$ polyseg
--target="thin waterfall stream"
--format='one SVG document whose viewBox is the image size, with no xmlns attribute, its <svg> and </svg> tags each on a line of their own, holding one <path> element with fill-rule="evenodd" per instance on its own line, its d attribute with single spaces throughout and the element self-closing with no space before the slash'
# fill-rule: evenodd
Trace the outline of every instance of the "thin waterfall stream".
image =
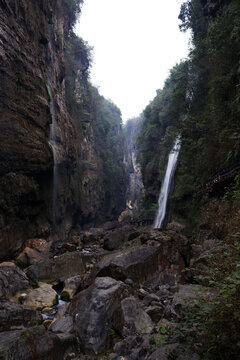
<svg viewBox="0 0 240 360">
<path fill-rule="evenodd" d="M 166 215 L 167 203 L 169 194 L 177 165 L 178 157 L 181 145 L 180 141 L 180 137 L 179 135 L 176 139 L 173 147 L 169 154 L 167 168 L 165 173 L 164 180 L 162 184 L 158 202 L 159 207 L 157 213 L 154 224 L 154 228 L 161 228 L 163 225 L 164 220 Z"/>
</svg>

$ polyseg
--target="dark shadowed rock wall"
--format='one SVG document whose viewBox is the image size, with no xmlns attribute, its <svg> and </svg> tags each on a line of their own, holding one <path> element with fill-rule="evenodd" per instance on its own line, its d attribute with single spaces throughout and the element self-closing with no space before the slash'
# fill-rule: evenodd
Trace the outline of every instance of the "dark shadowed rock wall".
<svg viewBox="0 0 240 360">
<path fill-rule="evenodd" d="M 52 118 L 50 110 L 50 102 L 51 98 L 54 103 L 56 122 L 56 129 L 58 161 L 60 168 L 71 169 L 76 160 L 75 129 L 66 110 L 64 79 L 64 58 L 63 54 L 64 34 L 69 30 L 62 0 L 54 1 L 1 0 L 0 20 L 1 24 L 0 41 L 0 81 L 1 85 L 0 104 L 0 257 L 11 256 L 22 246 L 23 240 L 36 235 L 49 236 L 52 222 L 52 189 L 53 157 L 52 150 L 49 144 Z M 70 195 L 65 180 L 60 180 L 60 202 L 59 207 L 63 213 Z"/>
<path fill-rule="evenodd" d="M 1 85 L 0 102 L 0 259 L 11 258 L 19 252 L 28 238 L 37 237 L 64 241 L 74 229 L 80 229 L 87 224 L 95 225 L 117 217 L 125 203 L 125 192 L 120 111 L 112 104 L 107 102 L 88 82 L 87 72 L 89 65 L 89 61 L 85 43 L 71 31 L 81 0 L 72 2 L 65 0 L 34 1 L 22 0 L 0 0 L 0 81 Z M 58 182 L 54 181 L 53 176 L 54 160 L 53 151 L 50 145 L 50 127 L 55 121 L 55 165 L 57 164 Z M 99 140 L 101 125 L 105 120 L 105 107 L 109 118 L 106 122 L 107 127 L 101 136 L 102 144 L 107 144 L 111 163 L 108 164 L 104 157 L 107 153 Z M 116 181 L 103 169 L 106 164 L 111 171 L 115 172 Z M 111 146 L 111 137 L 115 137 L 115 145 Z M 55 211 L 53 214 L 53 203 L 55 203 Z M 57 188 L 53 192 L 54 182 Z M 113 124 L 111 118 L 111 111 L 113 116 Z M 117 176 L 119 170 L 122 176 Z M 100 109 L 102 114 L 98 115 Z"/>
</svg>

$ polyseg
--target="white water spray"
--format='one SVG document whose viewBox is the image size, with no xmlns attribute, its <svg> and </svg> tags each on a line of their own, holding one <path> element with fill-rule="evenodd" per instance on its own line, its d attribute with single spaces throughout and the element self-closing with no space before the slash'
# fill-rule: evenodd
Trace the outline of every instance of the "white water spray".
<svg viewBox="0 0 240 360">
<path fill-rule="evenodd" d="M 167 167 L 163 183 L 162 184 L 158 202 L 159 206 L 154 224 L 154 228 L 161 228 L 163 224 L 164 219 L 165 219 L 167 204 L 168 197 L 175 172 L 177 164 L 178 157 L 181 145 L 180 142 L 180 136 L 178 136 L 175 141 L 173 148 L 170 152 L 169 154 Z"/>
</svg>

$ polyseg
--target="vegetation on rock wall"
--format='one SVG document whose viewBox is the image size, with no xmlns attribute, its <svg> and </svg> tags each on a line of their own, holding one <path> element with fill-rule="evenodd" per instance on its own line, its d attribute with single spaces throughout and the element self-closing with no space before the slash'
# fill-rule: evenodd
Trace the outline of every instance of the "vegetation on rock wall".
<svg viewBox="0 0 240 360">
<path fill-rule="evenodd" d="M 93 216 L 97 219 L 109 219 L 117 217 L 125 205 L 125 171 L 123 161 L 123 139 L 121 113 L 119 109 L 110 101 L 101 96 L 96 88 L 91 85 L 89 81 L 89 67 L 91 64 L 91 49 L 87 43 L 73 33 L 67 38 L 65 54 L 66 60 L 66 96 L 68 109 L 76 125 L 78 136 L 78 166 L 72 180 L 72 184 L 75 194 L 75 205 L 80 213 L 86 212 L 86 204 L 89 200 L 83 198 L 90 196 L 84 192 L 88 191 L 92 193 L 96 191 L 95 204 L 91 204 L 95 209 L 95 214 L 92 213 L 89 219 L 84 216 L 84 222 L 89 221 Z"/>
<path fill-rule="evenodd" d="M 143 122 L 141 130 L 137 140 L 137 144 L 139 152 L 138 158 L 142 169 L 143 182 L 146 190 L 145 199 L 145 206 L 147 209 L 154 208 L 158 198 L 161 181 L 164 175 L 168 154 L 173 145 L 175 139 L 181 130 L 181 124 L 183 123 L 188 106 L 186 97 L 189 63 L 186 61 L 175 66 L 170 72 L 169 78 L 166 81 L 163 89 L 157 91 L 157 95 L 153 101 L 147 106 L 143 113 Z"/>
<path fill-rule="evenodd" d="M 172 196 L 175 218 L 185 219 L 187 225 L 191 225 L 192 241 L 200 247 L 202 233 L 204 241 L 220 241 L 221 251 L 214 254 L 214 251 L 205 254 L 205 258 L 197 260 L 202 268 L 200 275 L 191 281 L 206 284 L 211 287 L 214 295 L 212 299 L 196 302 L 197 308 L 185 318 L 186 325 L 193 327 L 193 342 L 203 359 L 238 359 L 240 354 L 239 323 L 239 294 L 240 290 L 239 255 L 239 175 L 228 180 L 228 189 L 225 183 L 209 195 L 206 191 L 198 192 L 201 186 L 208 183 L 209 179 L 221 169 L 228 169 L 234 162 L 239 162 L 240 152 L 240 72 L 239 62 L 240 54 L 240 4 L 238 0 L 218 2 L 191 0 L 182 5 L 180 16 L 182 23 L 180 27 L 182 31 L 192 29 L 192 48 L 189 55 L 189 60 L 174 68 L 164 87 L 144 112 L 144 120 L 138 143 L 144 183 L 146 188 L 145 208 L 154 208 L 159 193 L 160 182 L 164 174 L 167 156 L 177 132 L 181 134 L 181 148 L 174 195 Z M 198 337 L 199 344 L 195 345 Z"/>
<path fill-rule="evenodd" d="M 144 183 L 146 187 L 146 206 L 149 207 L 156 202 L 167 156 L 176 131 L 181 133 L 182 144 L 179 161 L 178 173 L 174 197 L 175 205 L 175 210 L 182 218 L 188 216 L 195 206 L 192 197 L 196 194 L 199 187 L 221 168 L 229 166 L 239 158 L 240 152 L 240 77 L 239 65 L 240 45 L 240 39 L 238 35 L 240 30 L 240 1 L 232 0 L 228 6 L 221 6 L 215 2 L 211 8 L 209 3 L 196 0 L 183 3 L 179 17 L 182 21 L 180 27 L 182 31 L 192 29 L 192 47 L 188 60 L 173 69 L 164 87 L 153 101 L 144 111 L 144 122 L 139 141 L 139 145 Z"/>
</svg>

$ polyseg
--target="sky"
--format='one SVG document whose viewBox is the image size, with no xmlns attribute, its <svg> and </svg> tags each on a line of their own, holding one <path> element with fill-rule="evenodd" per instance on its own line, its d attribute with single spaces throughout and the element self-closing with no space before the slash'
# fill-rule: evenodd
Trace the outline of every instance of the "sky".
<svg viewBox="0 0 240 360">
<path fill-rule="evenodd" d="M 187 58 L 190 35 L 181 33 L 178 27 L 179 22 L 178 17 L 182 0 L 85 0 L 80 18 L 75 29 L 76 33 L 93 47 L 93 62 L 91 72 L 91 82 L 99 88 L 100 94 L 114 102 L 121 109 L 123 121 L 138 116 L 156 95 L 156 90 L 162 88 L 171 68 L 182 59 Z"/>
</svg>

